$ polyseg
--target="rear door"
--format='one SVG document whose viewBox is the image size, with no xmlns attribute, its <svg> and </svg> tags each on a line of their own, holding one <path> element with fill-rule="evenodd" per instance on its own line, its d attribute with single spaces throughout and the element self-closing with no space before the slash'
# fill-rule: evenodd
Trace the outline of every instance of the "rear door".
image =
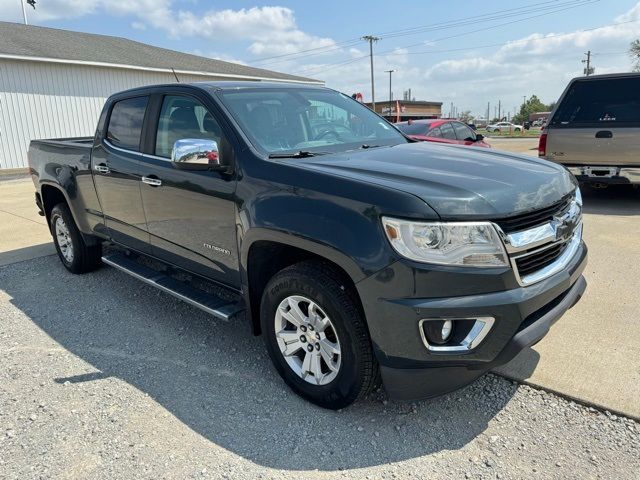
<svg viewBox="0 0 640 480">
<path fill-rule="evenodd" d="M 640 165 L 640 75 L 622 77 L 586 78 L 574 80 L 566 90 L 547 128 L 546 158 L 559 163 L 570 165 L 616 166 Z"/>
<path fill-rule="evenodd" d="M 118 100 L 113 105 L 107 117 L 103 136 L 93 148 L 91 160 L 95 186 L 109 234 L 114 241 L 145 253 L 150 251 L 149 240 L 143 208 L 140 189 L 141 170 L 141 134 L 150 96 L 142 95 Z"/>
<path fill-rule="evenodd" d="M 215 140 L 219 145 L 220 161 L 234 163 L 233 151 L 228 140 L 229 132 L 224 133 L 218 118 L 209 106 L 205 106 L 206 99 L 177 90 L 165 95 L 155 95 L 153 99 L 154 121 L 149 124 L 149 144 L 143 157 L 141 193 L 153 252 L 156 257 L 190 271 L 233 287 L 239 287 L 239 263 L 237 254 L 235 205 L 234 196 L 236 181 L 235 173 L 231 174 L 208 170 L 187 170 L 177 167 L 170 161 L 174 142 L 181 139 L 202 139 Z"/>
</svg>

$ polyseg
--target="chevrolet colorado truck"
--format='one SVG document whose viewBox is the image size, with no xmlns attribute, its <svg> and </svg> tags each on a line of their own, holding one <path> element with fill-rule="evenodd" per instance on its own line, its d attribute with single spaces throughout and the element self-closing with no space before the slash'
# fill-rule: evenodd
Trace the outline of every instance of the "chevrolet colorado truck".
<svg viewBox="0 0 640 480">
<path fill-rule="evenodd" d="M 543 338 L 553 324 L 582 297 L 586 284 L 583 273 L 588 251 L 582 240 L 582 198 L 575 178 L 563 167 L 548 161 L 490 150 L 414 142 L 362 104 L 336 91 L 316 86 L 254 82 L 149 85 L 110 96 L 100 116 L 94 137 L 31 141 L 29 159 L 37 206 L 47 219 L 60 260 L 71 273 L 86 273 L 106 263 L 222 319 L 234 322 L 247 321 L 255 334 L 262 334 L 274 367 L 294 392 L 323 407 L 337 409 L 349 405 L 382 381 L 391 398 L 423 399 L 460 388 Z"/>
</svg>

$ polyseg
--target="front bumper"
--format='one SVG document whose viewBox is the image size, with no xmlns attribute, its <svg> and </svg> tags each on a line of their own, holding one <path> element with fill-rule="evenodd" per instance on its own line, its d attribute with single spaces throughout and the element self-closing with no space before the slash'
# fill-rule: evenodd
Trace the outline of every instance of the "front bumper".
<svg viewBox="0 0 640 480">
<path fill-rule="evenodd" d="M 580 299 L 586 287 L 586 281 L 582 275 L 587 259 L 587 249 L 582 241 L 579 249 L 564 270 L 538 283 L 524 287 L 519 285 L 511 270 L 439 268 L 399 261 L 357 285 L 364 307 L 376 356 L 381 367 L 382 379 L 390 396 L 399 399 L 413 399 L 437 396 L 459 388 L 471 382 L 492 368 L 508 362 L 524 348 L 538 342 L 558 319 Z M 496 318 L 493 327 L 481 344 L 468 352 L 430 352 L 422 341 L 418 326 L 421 318 L 475 318 L 484 316 Z"/>
</svg>

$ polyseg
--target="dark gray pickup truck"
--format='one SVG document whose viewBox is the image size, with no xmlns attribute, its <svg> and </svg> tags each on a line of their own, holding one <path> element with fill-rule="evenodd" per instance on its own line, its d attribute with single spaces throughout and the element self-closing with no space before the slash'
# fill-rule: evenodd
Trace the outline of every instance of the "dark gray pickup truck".
<svg viewBox="0 0 640 480">
<path fill-rule="evenodd" d="M 141 88 L 115 94 L 106 103 L 93 138 L 33 140 L 28 153 L 38 206 L 47 219 L 62 263 L 72 273 L 85 273 L 106 263 L 223 319 L 235 322 L 246 320 L 256 334 L 262 334 L 276 370 L 294 391 L 320 406 L 340 409 L 366 394 L 381 380 L 392 397 L 404 399 L 434 396 L 459 388 L 541 339 L 559 317 L 579 300 L 587 285 L 582 275 L 588 252 L 582 240 L 582 199 L 574 177 L 563 167 L 549 162 L 490 150 L 413 142 L 362 104 L 327 88 L 299 85 L 239 82 L 164 85 Z"/>
</svg>

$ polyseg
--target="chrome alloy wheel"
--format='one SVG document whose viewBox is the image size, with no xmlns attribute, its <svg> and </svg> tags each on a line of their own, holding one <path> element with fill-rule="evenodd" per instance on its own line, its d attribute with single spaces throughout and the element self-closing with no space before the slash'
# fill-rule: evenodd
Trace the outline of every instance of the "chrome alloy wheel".
<svg viewBox="0 0 640 480">
<path fill-rule="evenodd" d="M 325 385 L 334 380 L 340 370 L 341 362 L 341 351 L 336 329 L 327 315 L 318 305 L 308 298 L 294 295 L 286 298 L 279 304 L 275 316 L 275 331 L 277 342 L 281 352 L 290 368 L 301 378 L 314 385 Z"/>
<path fill-rule="evenodd" d="M 61 252 L 66 261 L 70 263 L 74 261 L 74 253 L 72 240 L 70 236 L 70 232 L 67 225 L 61 217 L 58 217 L 55 222 L 55 233 L 57 240 L 58 245 Z"/>
</svg>

